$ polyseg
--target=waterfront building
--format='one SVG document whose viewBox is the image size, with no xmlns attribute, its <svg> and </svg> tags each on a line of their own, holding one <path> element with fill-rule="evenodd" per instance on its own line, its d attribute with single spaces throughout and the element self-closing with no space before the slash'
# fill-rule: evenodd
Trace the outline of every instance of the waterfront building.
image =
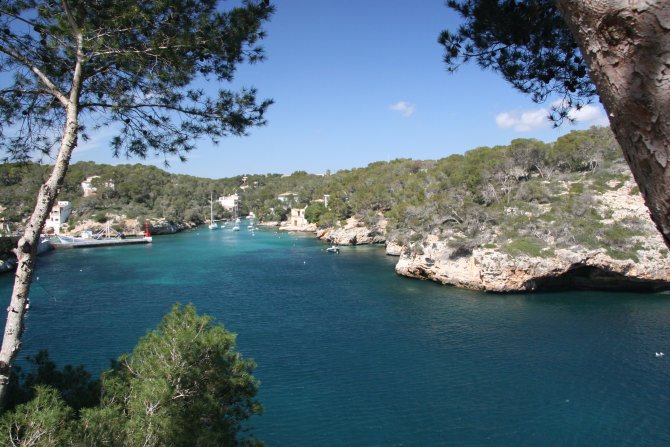
<svg viewBox="0 0 670 447">
<path fill-rule="evenodd" d="M 45 225 L 45 232 L 53 231 L 54 234 L 59 235 L 62 224 L 66 223 L 72 211 L 72 207 L 69 201 L 59 201 L 53 206 Z"/>
<path fill-rule="evenodd" d="M 293 226 L 305 226 L 309 224 L 305 217 L 305 212 L 306 208 L 292 208 L 289 223 Z"/>
</svg>

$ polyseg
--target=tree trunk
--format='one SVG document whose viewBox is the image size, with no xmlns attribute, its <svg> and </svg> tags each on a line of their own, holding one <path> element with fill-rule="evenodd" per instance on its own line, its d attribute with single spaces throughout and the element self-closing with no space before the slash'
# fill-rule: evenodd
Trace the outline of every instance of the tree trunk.
<svg viewBox="0 0 670 447">
<path fill-rule="evenodd" d="M 35 209 L 15 250 L 18 263 L 10 304 L 7 310 L 7 318 L 0 353 L 0 409 L 6 394 L 11 368 L 19 352 L 21 344 L 21 338 L 24 328 L 24 318 L 29 300 L 29 292 L 34 270 L 37 247 L 40 240 L 40 234 L 51 209 L 56 200 L 59 188 L 62 184 L 68 167 L 72 152 L 76 146 L 78 122 L 76 106 L 68 107 L 67 119 L 64 133 L 55 165 L 48 179 L 40 189 Z"/>
<path fill-rule="evenodd" d="M 661 233 L 666 245 L 670 246 L 670 1 L 664 0 L 556 0 L 557 5 L 579 45 L 582 53 L 590 68 L 590 75 L 597 88 L 602 103 L 609 116 L 612 129 L 622 149 L 654 222 Z"/>
<path fill-rule="evenodd" d="M 24 329 L 24 320 L 29 300 L 29 293 L 34 271 L 35 261 L 40 235 L 49 213 L 55 201 L 67 171 L 72 153 L 77 143 L 79 125 L 78 118 L 80 106 L 79 99 L 82 83 L 84 56 L 82 50 L 83 36 L 73 23 L 77 44 L 77 50 L 73 68 L 71 89 L 68 96 L 63 95 L 45 76 L 40 76 L 47 90 L 52 93 L 64 108 L 66 115 L 61 142 L 54 167 L 49 177 L 40 189 L 35 209 L 15 250 L 18 262 L 10 304 L 7 310 L 7 316 L 0 354 L 0 412 L 4 406 L 11 369 L 21 347 L 21 339 Z"/>
</svg>

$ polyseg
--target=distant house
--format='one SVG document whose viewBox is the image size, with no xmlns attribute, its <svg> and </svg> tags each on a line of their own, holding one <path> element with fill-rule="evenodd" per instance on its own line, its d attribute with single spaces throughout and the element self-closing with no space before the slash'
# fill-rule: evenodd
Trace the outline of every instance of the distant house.
<svg viewBox="0 0 670 447">
<path fill-rule="evenodd" d="M 305 217 L 305 212 L 306 208 L 292 208 L 290 217 L 289 224 L 293 226 L 305 226 L 309 224 Z"/>
<path fill-rule="evenodd" d="M 322 199 L 316 199 L 311 201 L 311 203 L 319 203 L 323 204 L 325 208 L 328 208 L 328 201 L 330 197 L 330 195 L 326 194 L 324 194 L 324 198 Z"/>
<path fill-rule="evenodd" d="M 66 223 L 71 213 L 72 209 L 70 202 L 66 201 L 58 201 L 58 203 L 53 206 L 48 218 L 45 224 L 45 230 L 47 233 L 50 228 L 55 234 L 60 234 L 61 225 Z"/>
<path fill-rule="evenodd" d="M 81 184 L 83 191 L 83 196 L 88 197 L 96 194 L 97 188 L 93 184 L 93 180 L 101 177 L 97 175 L 95 176 L 91 176 L 85 179 Z M 112 181 L 106 181 L 103 185 L 107 188 L 114 189 L 115 185 Z"/>
<path fill-rule="evenodd" d="M 239 196 L 235 193 L 228 196 L 220 196 L 217 200 L 224 209 L 231 212 L 238 207 L 239 203 Z"/>
<path fill-rule="evenodd" d="M 292 200 L 297 201 L 298 199 L 298 195 L 292 192 L 286 192 L 278 195 L 277 199 L 283 203 L 286 203 L 291 201 Z"/>
<path fill-rule="evenodd" d="M 97 190 L 92 184 L 93 179 L 101 177 L 99 176 L 92 176 L 85 179 L 81 184 L 81 186 L 83 190 L 83 195 L 84 197 L 88 197 L 95 194 Z"/>
</svg>

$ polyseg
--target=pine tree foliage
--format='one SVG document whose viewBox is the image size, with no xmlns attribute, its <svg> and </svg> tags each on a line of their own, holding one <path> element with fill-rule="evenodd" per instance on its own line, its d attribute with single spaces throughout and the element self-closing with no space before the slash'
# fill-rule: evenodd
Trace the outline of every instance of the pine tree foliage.
<svg viewBox="0 0 670 447">
<path fill-rule="evenodd" d="M 255 365 L 252 360 L 243 358 L 235 349 L 235 336 L 207 316 L 198 315 L 192 305 L 183 306 L 175 305 L 154 330 L 150 332 L 139 341 L 132 353 L 122 355 L 111 370 L 104 373 L 100 382 L 87 380 L 87 387 L 78 387 L 77 395 L 64 400 L 70 388 L 53 381 L 52 374 L 37 374 L 37 379 L 22 382 L 23 389 L 33 385 L 31 400 L 11 408 L 0 419 L 0 445 L 41 446 L 113 446 L 122 447 L 141 446 L 168 447 L 262 445 L 260 441 L 245 434 L 248 429 L 245 424 L 250 417 L 261 413 L 262 407 L 255 398 L 259 385 L 252 372 Z M 88 388 L 99 389 L 100 399 L 74 409 L 68 402 L 80 402 L 89 396 Z M 81 380 L 81 369 L 66 367 L 63 372 L 55 371 L 57 376 Z M 43 357 L 38 369 L 45 369 Z"/>
<path fill-rule="evenodd" d="M 81 72 L 80 115 L 79 135 L 86 137 L 110 124 L 116 132 L 111 144 L 115 155 L 158 156 L 176 155 L 182 157 L 193 148 L 196 138 L 208 136 L 216 140 L 227 135 L 242 135 L 248 126 L 264 124 L 264 113 L 271 101 L 258 102 L 253 87 L 236 92 L 224 89 L 211 93 L 203 81 L 231 81 L 238 65 L 244 61 L 255 62 L 263 59 L 263 51 L 258 42 L 264 35 L 261 26 L 273 10 L 263 3 L 245 2 L 243 6 L 224 11 L 217 0 L 172 0 L 139 2 L 128 0 L 66 0 L 62 1 L 6 0 L 0 2 L 0 70 L 4 73 L 0 95 L 1 148 L 6 154 L 6 160 L 28 160 L 37 152 L 51 155 L 62 135 L 68 95 L 76 74 Z"/>
<path fill-rule="evenodd" d="M 461 16 L 464 22 L 456 31 L 444 30 L 439 37 L 439 43 L 445 47 L 444 58 L 448 70 L 453 72 L 463 63 L 474 61 L 483 68 L 498 72 L 517 89 L 530 95 L 535 102 L 543 102 L 551 95 L 559 95 L 563 100 L 553 109 L 552 118 L 557 125 L 567 118 L 571 107 L 579 108 L 597 93 L 588 74 L 588 68 L 572 35 L 552 0 L 448 0 L 447 5 Z"/>
</svg>

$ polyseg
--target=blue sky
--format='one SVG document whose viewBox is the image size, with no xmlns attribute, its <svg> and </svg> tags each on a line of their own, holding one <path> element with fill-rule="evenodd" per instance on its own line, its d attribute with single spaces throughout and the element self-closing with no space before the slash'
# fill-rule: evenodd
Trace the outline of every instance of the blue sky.
<svg viewBox="0 0 670 447">
<path fill-rule="evenodd" d="M 250 129 L 248 137 L 223 139 L 217 147 L 203 140 L 185 163 L 171 161 L 170 172 L 217 178 L 246 174 L 289 173 L 300 170 L 316 173 L 366 166 L 370 162 L 399 158 L 436 159 L 477 147 L 507 144 L 514 138 L 536 138 L 549 142 L 572 130 L 607 123 L 599 104 L 581 110 L 577 124 L 554 129 L 545 117 L 552 103 L 534 104 L 529 97 L 516 91 L 497 74 L 482 70 L 473 64 L 461 67 L 455 75 L 446 72 L 437 38 L 442 29 L 456 29 L 459 18 L 445 6 L 443 0 L 337 0 L 275 0 L 276 13 L 266 27 L 268 35 L 264 42 L 267 58 L 263 63 L 239 67 L 233 86 L 255 86 L 261 97 L 276 100 L 267 115 L 268 126 Z M 149 163 L 161 166 L 162 160 L 112 159 L 104 131 L 75 151 L 73 162 L 85 160 L 107 163 Z"/>
</svg>

